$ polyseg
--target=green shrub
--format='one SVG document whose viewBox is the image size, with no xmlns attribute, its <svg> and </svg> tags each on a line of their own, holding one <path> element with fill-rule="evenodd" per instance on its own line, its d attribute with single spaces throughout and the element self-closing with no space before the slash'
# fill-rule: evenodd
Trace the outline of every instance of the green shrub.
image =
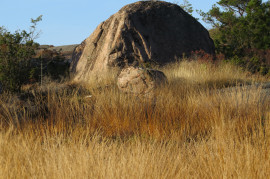
<svg viewBox="0 0 270 179">
<path fill-rule="evenodd" d="M 252 57 L 249 61 L 248 59 L 247 66 L 248 71 L 252 72 L 253 73 L 259 72 L 262 64 L 260 61 L 261 60 L 257 57 L 256 56 Z"/>
<path fill-rule="evenodd" d="M 31 19 L 32 25 L 30 28 L 30 32 L 25 31 L 25 30 L 12 33 L 8 31 L 2 27 L 0 30 L 0 81 L 5 91 L 15 92 L 20 91 L 21 86 L 25 83 L 28 82 L 33 72 L 31 65 L 31 61 L 32 57 L 35 53 L 35 49 L 39 46 L 34 41 L 38 34 L 35 33 L 37 21 L 38 22 L 42 20 L 42 16 L 39 16 L 36 20 Z"/>
<path fill-rule="evenodd" d="M 260 74 L 265 75 L 267 75 L 269 72 L 269 67 L 268 67 L 264 65 L 265 66 L 261 66 L 260 69 Z"/>
<path fill-rule="evenodd" d="M 47 67 L 47 72 L 50 77 L 54 80 L 62 79 L 60 78 L 62 77 L 68 77 L 69 75 L 69 69 L 70 65 L 67 61 L 66 63 L 63 59 L 58 60 L 56 59 L 57 60 L 52 60 L 48 62 Z"/>
</svg>

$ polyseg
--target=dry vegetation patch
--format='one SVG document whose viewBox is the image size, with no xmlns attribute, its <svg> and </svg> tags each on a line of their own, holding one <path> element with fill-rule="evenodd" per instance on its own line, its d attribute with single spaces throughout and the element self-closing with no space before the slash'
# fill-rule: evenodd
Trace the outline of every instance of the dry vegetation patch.
<svg viewBox="0 0 270 179">
<path fill-rule="evenodd" d="M 120 93 L 115 84 L 112 80 L 96 82 L 84 87 L 74 84 L 53 84 L 38 90 L 29 89 L 24 92 L 24 98 L 11 96 L 1 96 L 0 117 L 1 124 L 0 137 L 0 177 L 5 178 L 38 177 L 55 178 L 187 178 L 193 177 L 200 178 L 240 177 L 245 178 L 266 178 L 270 173 L 268 169 L 270 164 L 268 147 L 270 143 L 269 102 L 269 97 L 259 85 L 247 86 L 265 80 L 248 74 L 229 64 L 214 64 L 185 61 L 170 65 L 162 69 L 168 78 L 170 84 L 157 91 L 156 101 L 142 100 L 127 94 Z M 36 109 L 30 110 L 26 104 L 31 103 Z M 237 86 L 232 90 L 223 90 L 223 88 L 232 86 Z"/>
</svg>

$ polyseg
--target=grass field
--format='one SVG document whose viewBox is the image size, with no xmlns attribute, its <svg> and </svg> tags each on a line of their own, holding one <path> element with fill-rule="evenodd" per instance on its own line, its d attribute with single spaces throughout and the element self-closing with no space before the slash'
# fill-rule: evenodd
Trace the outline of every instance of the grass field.
<svg viewBox="0 0 270 179">
<path fill-rule="evenodd" d="M 168 78 L 169 84 L 157 90 L 155 101 L 141 100 L 131 95 L 119 93 L 112 77 L 99 83 L 95 82 L 82 87 L 66 81 L 66 88 L 56 88 L 61 84 L 51 83 L 39 90 L 25 91 L 26 96 L 30 96 L 28 103 L 32 103 L 33 110 L 26 108 L 7 94 L 1 96 L 0 117 L 0 178 L 267 178 L 270 174 L 270 103 L 268 94 L 262 88 L 252 84 L 267 81 L 266 77 L 251 75 L 230 64 L 222 63 L 216 64 L 194 61 L 184 61 L 166 66 L 161 69 Z M 222 88 L 236 86 L 229 91 Z"/>
</svg>

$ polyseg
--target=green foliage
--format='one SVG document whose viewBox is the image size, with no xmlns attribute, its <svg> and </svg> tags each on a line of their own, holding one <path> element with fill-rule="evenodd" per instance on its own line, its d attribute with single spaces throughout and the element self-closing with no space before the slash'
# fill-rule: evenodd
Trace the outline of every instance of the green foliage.
<svg viewBox="0 0 270 179">
<path fill-rule="evenodd" d="M 42 16 L 39 16 L 36 20 L 31 19 L 32 24 L 33 24 L 30 28 L 30 32 L 25 31 L 25 30 L 12 33 L 8 31 L 3 27 L 0 30 L 0 82 L 2 83 L 4 90 L 8 91 L 15 92 L 20 90 L 22 84 L 26 83 L 29 79 L 33 72 L 31 70 L 31 57 L 35 54 L 35 50 L 39 45 L 33 41 L 37 37 L 36 30 L 36 23 L 42 20 Z"/>
<path fill-rule="evenodd" d="M 255 73 L 260 71 L 261 67 L 261 63 L 259 58 L 255 56 L 253 57 L 249 60 L 247 62 L 247 68 L 250 72 Z"/>
<path fill-rule="evenodd" d="M 191 15 L 192 15 L 193 11 L 194 11 L 192 6 L 189 2 L 188 0 L 183 0 L 183 3 L 181 4 L 180 5 L 181 8 L 185 10 L 185 11 Z"/>
<path fill-rule="evenodd" d="M 269 75 L 270 71 L 269 72 L 269 67 L 268 67 L 264 65 L 265 66 L 261 66 L 260 69 L 259 73 L 263 75 Z"/>
<path fill-rule="evenodd" d="M 69 75 L 69 69 L 70 65 L 69 63 L 64 61 L 61 59 L 59 60 L 52 60 L 48 62 L 47 67 L 47 72 L 50 77 L 54 80 L 60 79 L 62 77 L 68 77 Z"/>
<path fill-rule="evenodd" d="M 226 57 L 232 57 L 236 55 L 241 57 L 246 55 L 245 53 L 247 49 L 269 49 L 270 47 L 270 1 L 264 3 L 260 0 L 219 0 L 212 8 L 209 12 L 205 13 L 200 10 L 200 14 L 205 22 L 211 24 L 215 30 L 214 36 L 212 36 L 215 43 L 217 52 L 225 54 Z"/>
<path fill-rule="evenodd" d="M 235 65 L 240 66 L 243 70 L 247 70 L 252 73 L 257 73 L 263 75 L 268 75 L 270 73 L 269 68 L 261 58 L 257 56 L 249 57 L 241 57 L 235 56 L 229 59 L 229 61 Z"/>
<path fill-rule="evenodd" d="M 178 5 L 189 14 L 192 16 L 193 16 L 194 9 L 193 8 L 191 3 L 187 0 L 183 0 L 183 2 L 181 3 L 178 1 L 173 2 Z M 198 20 L 200 19 L 196 18 L 194 19 Z"/>
</svg>

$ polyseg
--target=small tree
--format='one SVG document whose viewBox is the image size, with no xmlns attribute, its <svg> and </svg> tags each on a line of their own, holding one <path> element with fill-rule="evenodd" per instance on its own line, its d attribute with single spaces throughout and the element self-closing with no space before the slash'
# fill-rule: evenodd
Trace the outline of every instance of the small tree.
<svg viewBox="0 0 270 179">
<path fill-rule="evenodd" d="M 174 5 L 175 4 L 179 6 L 185 11 L 192 16 L 197 20 L 199 20 L 199 18 L 195 18 L 193 15 L 194 10 L 191 3 L 187 0 L 183 0 L 183 2 L 181 3 L 178 1 L 174 1 Z"/>
<path fill-rule="evenodd" d="M 188 0 L 183 0 L 183 3 L 182 4 L 176 3 L 180 5 L 179 6 L 183 9 L 188 13 L 191 15 L 192 15 L 193 11 L 194 11 L 192 6 L 189 2 Z"/>
<path fill-rule="evenodd" d="M 270 0 L 264 3 L 260 0 L 219 0 L 212 8 L 209 12 L 205 13 L 201 11 L 200 12 L 205 22 L 211 24 L 215 30 L 213 35 L 214 40 L 217 51 L 222 53 L 229 57 L 236 56 L 242 56 L 246 55 L 245 52 L 249 49 L 262 49 L 264 50 L 270 48 Z"/>
<path fill-rule="evenodd" d="M 13 92 L 20 91 L 22 84 L 26 83 L 29 79 L 31 69 L 30 62 L 35 52 L 35 50 L 38 46 L 38 44 L 34 42 L 35 39 L 39 33 L 36 33 L 36 26 L 38 22 L 42 20 L 42 16 L 40 16 L 36 19 L 31 19 L 32 26 L 30 28 L 30 32 L 24 31 L 26 30 L 21 31 L 17 31 L 14 33 L 8 32 L 3 26 L 0 30 L 0 81 L 2 84 L 4 90 Z"/>
</svg>

